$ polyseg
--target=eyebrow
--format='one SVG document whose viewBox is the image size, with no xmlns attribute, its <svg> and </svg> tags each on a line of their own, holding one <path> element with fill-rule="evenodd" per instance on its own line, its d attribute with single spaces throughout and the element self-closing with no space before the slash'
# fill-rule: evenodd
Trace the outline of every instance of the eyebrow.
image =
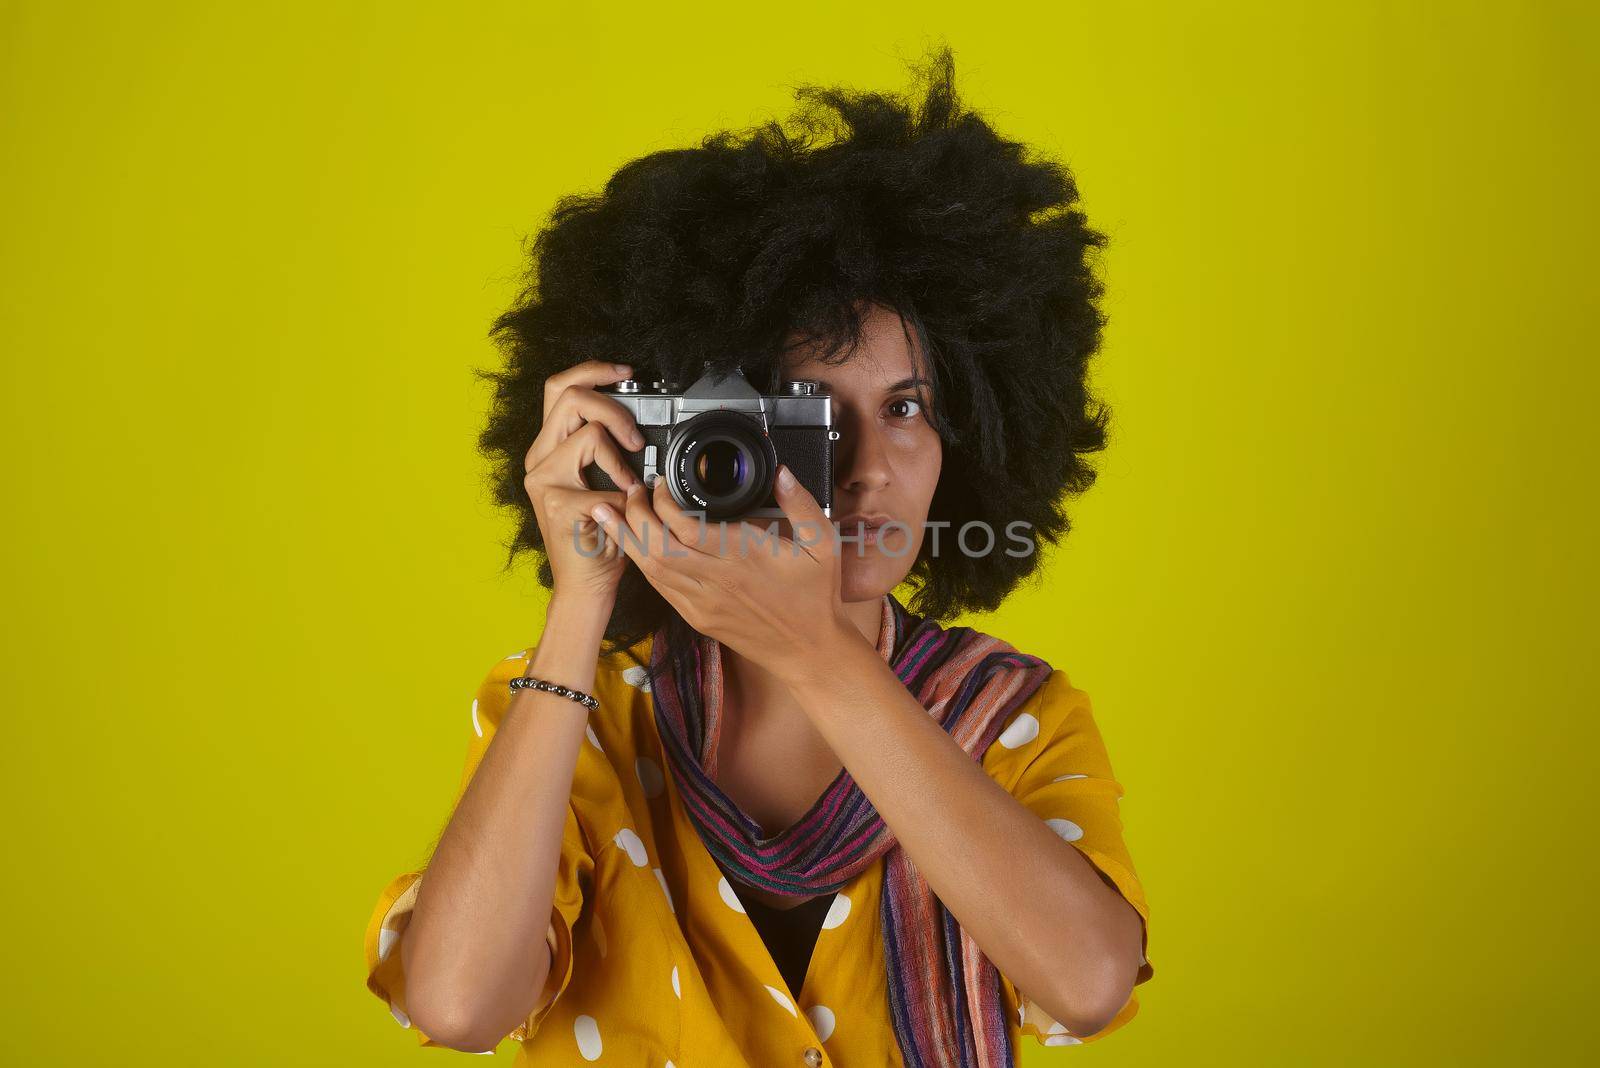
<svg viewBox="0 0 1600 1068">
<path fill-rule="evenodd" d="M 885 392 L 896 392 L 905 389 L 909 389 L 926 384 L 926 379 L 915 376 L 901 379 L 886 388 Z"/>
</svg>

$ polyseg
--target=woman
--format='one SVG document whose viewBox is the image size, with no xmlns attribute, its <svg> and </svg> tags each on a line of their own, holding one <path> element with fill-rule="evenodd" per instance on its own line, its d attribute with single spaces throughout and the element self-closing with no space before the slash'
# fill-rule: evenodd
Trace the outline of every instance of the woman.
<svg viewBox="0 0 1600 1068">
<path fill-rule="evenodd" d="M 512 551 L 535 550 L 550 599 L 541 640 L 491 668 L 474 701 L 468 759 L 454 813 L 425 869 L 400 875 L 380 895 L 367 935 L 368 986 L 423 1043 L 486 1051 L 512 1036 L 527 1063 L 661 1065 L 1014 1065 L 1023 1034 L 1053 1046 L 1103 1037 L 1138 1010 L 1132 988 L 1154 974 L 1145 953 L 1148 907 L 1120 832 L 1117 784 L 1085 695 L 1062 672 L 984 632 L 935 622 L 965 610 L 990 610 L 1039 566 L 1034 539 L 1058 541 L 1070 527 L 1060 502 L 1094 481 L 1083 455 L 1104 447 L 1106 416 L 1084 384 L 1103 322 L 1087 254 L 1105 239 L 1086 226 L 1065 168 L 1033 160 L 957 105 L 948 50 L 935 58 L 920 102 L 805 88 L 799 120 L 640 159 L 619 170 L 601 196 L 564 200 L 535 246 L 536 280 L 495 326 L 509 357 L 482 446 L 498 465 L 497 495 L 523 517 Z M 625 458 L 643 445 L 631 413 L 599 389 L 629 377 L 690 383 L 707 366 L 775 389 L 796 378 L 826 385 L 838 429 L 830 515 L 800 482 L 776 479 L 779 522 L 705 523 L 675 502 L 664 480 L 644 486 Z M 592 462 L 620 489 L 592 490 L 582 472 Z M 903 583 L 915 588 L 909 609 L 892 592 Z"/>
</svg>

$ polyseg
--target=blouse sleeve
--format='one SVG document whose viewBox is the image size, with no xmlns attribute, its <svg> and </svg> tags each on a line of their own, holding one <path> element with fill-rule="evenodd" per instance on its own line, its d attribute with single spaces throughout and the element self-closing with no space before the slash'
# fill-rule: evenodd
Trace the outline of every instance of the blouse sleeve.
<svg viewBox="0 0 1600 1068">
<path fill-rule="evenodd" d="M 1124 791 L 1115 777 L 1107 751 L 1093 717 L 1088 694 L 1073 687 L 1064 672 L 1055 669 L 1047 679 L 1039 701 L 1031 705 L 1038 724 L 1012 722 L 1006 731 L 1029 739 L 1017 742 L 1024 765 L 1009 792 L 1079 851 L 1137 912 L 1141 921 L 1141 954 L 1135 987 L 1153 977 L 1154 969 L 1148 958 L 1148 903 L 1124 838 L 1118 803 Z M 1020 1010 L 1021 1029 L 1045 1046 L 1072 1045 L 1098 1040 L 1127 1023 L 1139 1010 L 1134 992 L 1108 1025 L 1092 1035 L 1075 1036 L 1002 976 Z"/>
<path fill-rule="evenodd" d="M 528 1016 L 505 1037 L 520 1041 L 530 1038 L 572 978 L 573 930 L 583 907 L 586 886 L 592 885 L 593 857 L 585 835 L 569 800 L 562 837 L 552 909 L 545 940 L 552 954 L 552 965 L 540 998 Z M 411 917 L 426 868 L 397 875 L 382 891 L 367 926 L 364 945 L 368 990 L 387 1003 L 392 1015 L 402 1027 L 412 1027 L 406 1005 L 405 982 L 401 954 L 394 951 Z M 509 680 L 525 671 L 527 652 L 499 662 L 484 679 L 473 702 L 466 760 L 454 804 L 459 804 L 490 743 L 510 699 Z M 439 1045 L 417 1027 L 419 1045 Z"/>
</svg>

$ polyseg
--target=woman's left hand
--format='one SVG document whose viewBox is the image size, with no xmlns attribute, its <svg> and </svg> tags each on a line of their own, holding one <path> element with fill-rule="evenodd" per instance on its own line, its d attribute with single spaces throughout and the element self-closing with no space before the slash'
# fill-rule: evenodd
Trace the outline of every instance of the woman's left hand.
<svg viewBox="0 0 1600 1068">
<path fill-rule="evenodd" d="M 830 643 L 855 629 L 843 613 L 840 582 L 841 566 L 837 532 L 813 496 L 782 467 L 775 483 L 775 497 L 792 527 L 793 539 L 780 536 L 772 519 L 770 528 L 747 521 L 715 522 L 679 508 L 661 477 L 652 489 L 635 488 L 627 494 L 621 530 L 617 513 L 603 504 L 593 512 L 608 537 L 618 542 L 642 573 L 694 630 L 718 641 L 782 679 L 798 679 L 815 672 Z"/>
</svg>

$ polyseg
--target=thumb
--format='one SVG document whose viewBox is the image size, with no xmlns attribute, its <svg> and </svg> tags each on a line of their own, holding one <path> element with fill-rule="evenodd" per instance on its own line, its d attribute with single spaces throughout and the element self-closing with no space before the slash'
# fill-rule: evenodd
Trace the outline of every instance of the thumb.
<svg viewBox="0 0 1600 1068">
<path fill-rule="evenodd" d="M 793 474 L 787 465 L 780 464 L 775 482 L 777 502 L 793 528 L 795 542 L 804 548 L 821 545 L 831 546 L 833 531 L 830 521 L 815 498 Z"/>
</svg>

